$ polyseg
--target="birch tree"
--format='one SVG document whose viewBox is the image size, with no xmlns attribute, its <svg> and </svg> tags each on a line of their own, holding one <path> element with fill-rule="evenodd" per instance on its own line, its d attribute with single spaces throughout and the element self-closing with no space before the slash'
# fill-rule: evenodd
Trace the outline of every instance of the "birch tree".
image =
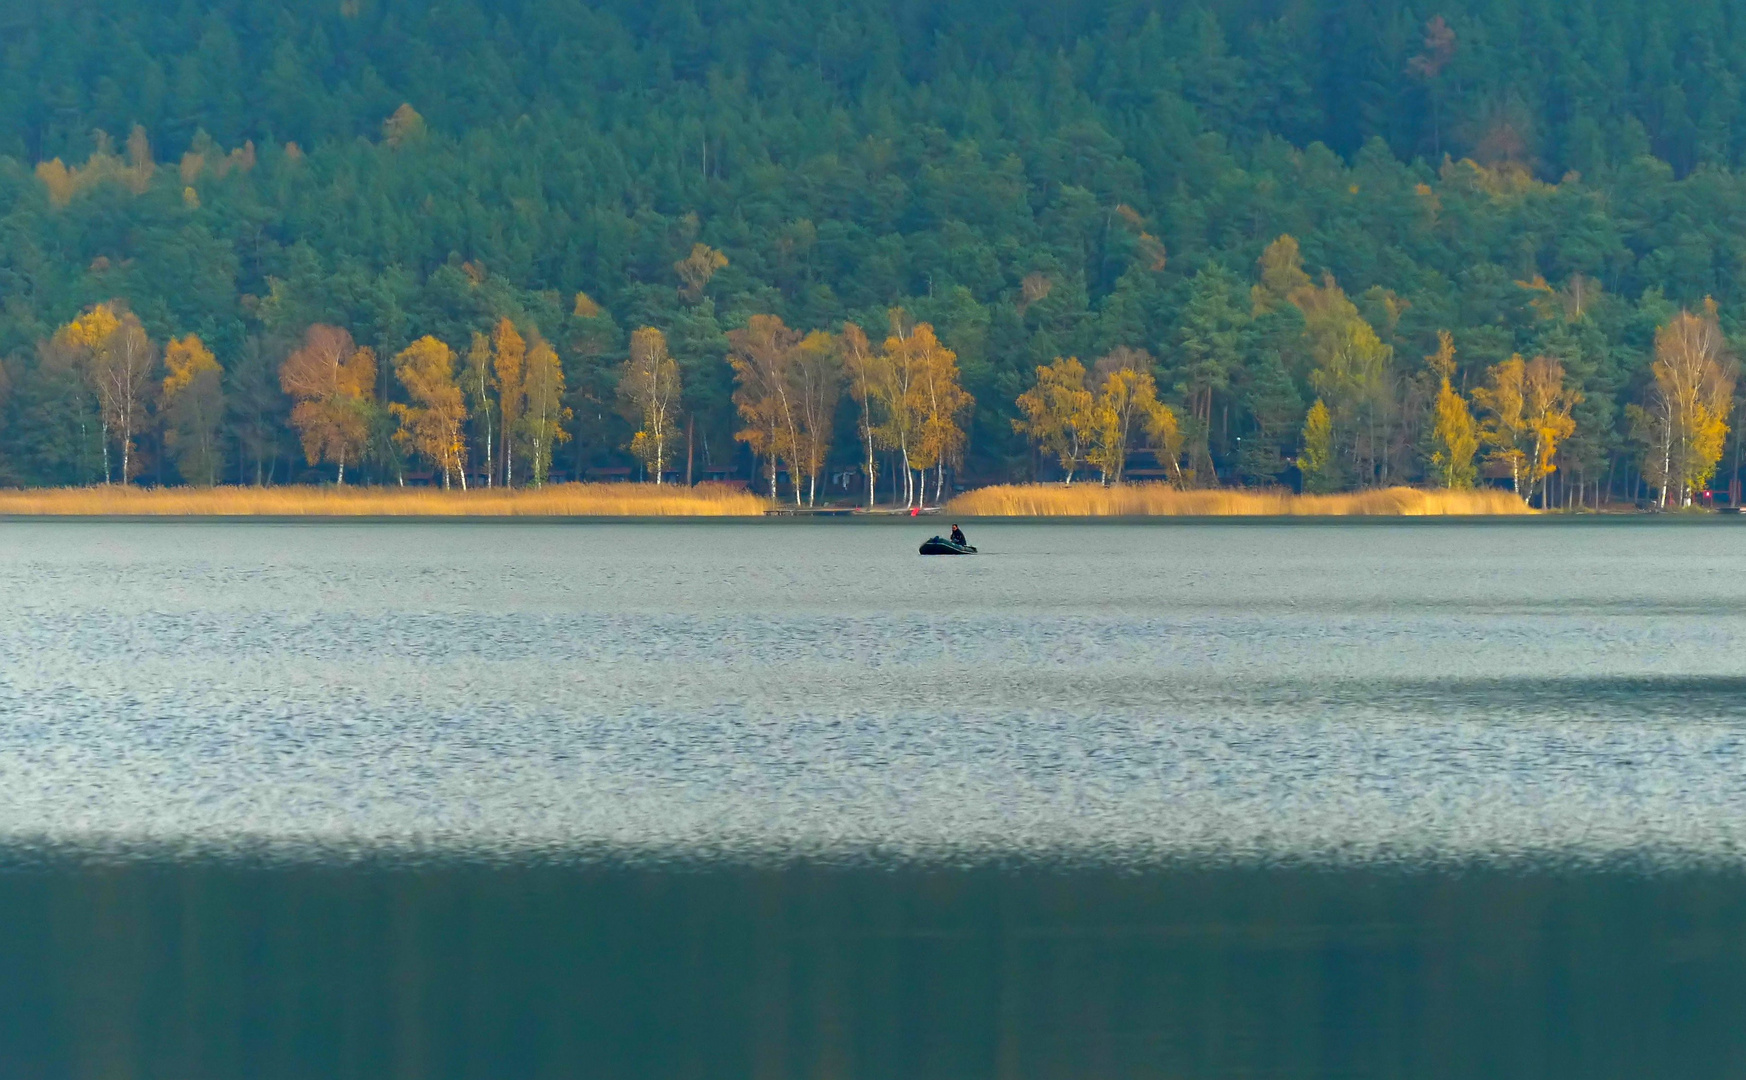
<svg viewBox="0 0 1746 1080">
<path fill-rule="evenodd" d="M 1168 404 L 1158 403 L 1145 418 L 1145 431 L 1157 458 L 1166 464 L 1171 476 L 1171 482 L 1179 487 L 1185 486 L 1188 478 L 1180 465 L 1186 443 L 1179 416 Z"/>
<path fill-rule="evenodd" d="M 729 349 L 728 360 L 737 381 L 732 400 L 746 425 L 734 436 L 767 461 L 770 498 L 777 498 L 777 475 L 780 461 L 792 462 L 798 441 L 798 427 L 790 384 L 794 354 L 802 338 L 775 315 L 753 315 L 744 328 L 728 332 Z"/>
<path fill-rule="evenodd" d="M 1565 370 L 1558 360 L 1544 356 L 1537 356 L 1525 365 L 1523 373 L 1523 409 L 1531 450 L 1526 463 L 1530 498 L 1536 486 L 1542 491 L 1541 506 L 1545 505 L 1545 481 L 1556 469 L 1555 459 L 1559 445 L 1577 430 L 1571 413 L 1583 396 L 1573 388 L 1565 385 Z"/>
<path fill-rule="evenodd" d="M 148 389 L 157 359 L 156 350 L 137 317 L 130 312 L 123 312 L 118 329 L 104 348 L 94 353 L 92 371 L 97 395 L 110 435 L 118 445 L 121 461 L 120 477 L 123 483 L 130 482 L 138 468 L 133 455 L 133 438 L 145 426 Z"/>
<path fill-rule="evenodd" d="M 822 331 L 813 331 L 794 348 L 794 359 L 790 367 L 796 416 L 796 440 L 791 464 L 796 468 L 796 501 L 799 501 L 799 476 L 805 476 L 807 484 L 807 505 L 816 506 L 818 478 L 827 462 L 832 441 L 835 415 L 843 383 L 843 360 L 839 343 L 834 336 Z"/>
<path fill-rule="evenodd" d="M 493 369 L 497 391 L 503 485 L 513 487 L 513 436 L 522 413 L 525 398 L 524 373 L 526 354 L 526 341 L 508 318 L 501 318 L 496 326 L 492 337 Z"/>
<path fill-rule="evenodd" d="M 493 354 L 490 338 L 482 333 L 474 332 L 468 352 L 462 382 L 467 400 L 468 411 L 473 419 L 483 457 L 483 473 L 487 488 L 494 483 L 496 457 L 493 431 L 494 395 L 496 383 L 492 373 Z"/>
<path fill-rule="evenodd" d="M 925 353 L 933 337 L 932 329 L 925 324 L 909 326 L 906 313 L 899 307 L 890 312 L 890 333 L 882 347 L 886 362 L 881 367 L 882 380 L 875 389 L 886 416 L 881 431 L 881 441 L 899 454 L 905 477 L 905 509 L 917 504 L 919 493 L 916 486 L 912 456 L 915 450 L 921 419 L 917 396 Z"/>
<path fill-rule="evenodd" d="M 621 372 L 619 390 L 641 422 L 629 448 L 653 474 L 656 485 L 663 484 L 668 447 L 676 427 L 681 388 L 679 367 L 669 354 L 665 336 L 658 328 L 645 327 L 632 333 L 629 356 Z"/>
<path fill-rule="evenodd" d="M 326 461 L 338 466 L 338 483 L 343 486 L 347 460 L 356 460 L 367 441 L 376 370 L 373 350 L 356 346 L 346 329 L 318 323 L 307 330 L 304 345 L 290 354 L 280 368 L 281 389 L 295 401 L 290 419 L 298 431 L 305 458 L 312 467 Z"/>
<path fill-rule="evenodd" d="M 1659 489 L 1659 504 L 1689 506 L 1694 493 L 1704 487 L 1713 475 L 1727 436 L 1737 369 L 1720 331 L 1715 302 L 1707 300 L 1702 315 L 1684 310 L 1656 332 L 1647 408 L 1631 407 L 1632 419 L 1648 446 L 1643 468 L 1645 478 Z"/>
<path fill-rule="evenodd" d="M 973 399 L 960 386 L 955 352 L 939 344 L 931 326 L 926 323 L 917 325 L 914 337 L 918 347 L 919 368 L 915 398 L 919 421 L 917 447 L 920 453 L 917 459 L 924 504 L 927 468 L 935 468 L 936 504 L 943 499 L 944 472 L 947 465 L 960 459 L 966 436 L 960 421 L 973 404 Z"/>
<path fill-rule="evenodd" d="M 547 479 L 554 447 L 569 438 L 562 424 L 571 417 L 571 410 L 563 405 L 565 382 L 561 361 L 552 346 L 542 339 L 536 338 L 527 353 L 524 414 L 521 421 L 522 436 L 532 481 L 535 486 L 543 486 Z"/>
<path fill-rule="evenodd" d="M 445 490 L 452 487 L 452 478 L 458 475 L 462 491 L 466 490 L 465 455 L 465 400 L 455 378 L 455 353 L 447 344 L 429 335 L 417 340 L 393 358 L 394 373 L 411 399 L 410 404 L 392 403 L 388 409 L 401 422 L 394 439 L 441 471 Z"/>
<path fill-rule="evenodd" d="M 1528 453 L 1522 446 L 1531 439 L 1524 394 L 1525 363 L 1520 355 L 1513 355 L 1508 359 L 1488 369 L 1486 384 L 1474 390 L 1473 397 L 1476 404 L 1488 414 L 1481 426 L 1481 440 L 1489 449 L 1487 460 L 1504 465 L 1510 471 L 1512 490 L 1525 498 L 1523 487 L 1527 472 Z"/>
<path fill-rule="evenodd" d="M 1155 382 L 1151 374 L 1139 368 L 1132 359 L 1140 353 L 1125 352 L 1114 357 L 1118 362 L 1105 368 L 1091 413 L 1092 444 L 1087 456 L 1088 462 L 1099 469 L 1105 485 L 1121 483 L 1130 442 L 1136 433 L 1160 422 L 1152 419 L 1162 406 L 1157 400 Z"/>
<path fill-rule="evenodd" d="M 138 318 L 113 301 L 95 306 L 61 329 L 57 336 L 78 358 L 81 372 L 97 398 L 103 435 L 104 482 L 112 482 L 109 451 L 111 441 L 119 448 L 122 483 L 130 481 L 137 464 L 133 457 L 133 439 L 145 422 L 146 396 L 157 357 L 154 347 Z"/>
<path fill-rule="evenodd" d="M 53 343 L 59 352 L 69 358 L 80 379 L 98 400 L 99 441 L 104 485 L 110 484 L 113 479 L 110 451 L 110 428 L 108 411 L 103 408 L 94 372 L 96 350 L 105 347 L 119 329 L 120 320 L 112 304 L 98 304 L 55 333 Z"/>
<path fill-rule="evenodd" d="M 886 357 L 872 348 L 863 330 L 856 323 L 846 322 L 840 340 L 852 397 L 861 408 L 860 435 L 864 445 L 867 486 L 867 507 L 875 506 L 876 458 L 875 454 L 877 426 L 874 421 L 873 410 L 877 397 L 876 387 L 884 382 L 883 366 L 887 361 Z"/>
<path fill-rule="evenodd" d="M 1019 396 L 1016 403 L 1025 419 L 1012 421 L 1015 432 L 1030 436 L 1042 452 L 1056 458 L 1064 471 L 1066 484 L 1071 485 L 1075 472 L 1085 455 L 1085 430 L 1091 419 L 1093 396 L 1086 386 L 1086 370 L 1076 357 L 1058 358 L 1051 365 L 1036 367 L 1036 384 Z"/>
</svg>

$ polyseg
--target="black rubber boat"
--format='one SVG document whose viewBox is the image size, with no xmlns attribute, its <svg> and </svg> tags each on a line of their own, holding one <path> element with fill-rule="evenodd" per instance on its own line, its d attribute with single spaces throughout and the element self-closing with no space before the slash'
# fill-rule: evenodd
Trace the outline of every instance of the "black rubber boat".
<svg viewBox="0 0 1746 1080">
<path fill-rule="evenodd" d="M 938 536 L 934 536 L 920 546 L 920 555 L 964 555 L 977 553 L 977 549 L 973 546 L 959 544 L 949 539 Z"/>
</svg>

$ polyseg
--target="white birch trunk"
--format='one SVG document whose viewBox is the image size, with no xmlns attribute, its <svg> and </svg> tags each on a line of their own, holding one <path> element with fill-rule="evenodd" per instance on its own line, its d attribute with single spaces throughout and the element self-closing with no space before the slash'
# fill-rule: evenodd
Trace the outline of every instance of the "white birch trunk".
<svg viewBox="0 0 1746 1080">
<path fill-rule="evenodd" d="M 490 405 L 485 378 L 482 372 L 480 386 L 480 397 L 484 414 L 485 430 L 486 468 L 485 472 L 487 489 L 493 485 L 495 469 L 494 446 L 494 435 L 490 417 Z"/>
<path fill-rule="evenodd" d="M 870 413 L 865 404 L 864 395 L 864 429 L 866 441 L 867 459 L 867 480 L 868 496 L 867 505 L 870 510 L 876 503 L 875 480 L 875 451 L 870 422 Z"/>
</svg>

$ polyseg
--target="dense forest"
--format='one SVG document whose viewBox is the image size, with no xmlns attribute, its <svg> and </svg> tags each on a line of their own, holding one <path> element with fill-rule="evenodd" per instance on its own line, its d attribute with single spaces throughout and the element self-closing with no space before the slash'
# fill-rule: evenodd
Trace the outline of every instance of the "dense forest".
<svg viewBox="0 0 1746 1080">
<path fill-rule="evenodd" d="M 73 0 L 0 6 L 0 356 L 4 356 L 0 483 L 337 481 L 340 466 L 311 445 L 288 364 L 337 332 L 371 364 L 333 372 L 357 383 L 348 480 L 382 484 L 451 470 L 407 426 L 431 418 L 428 381 L 502 339 L 548 356 L 543 443 L 504 445 L 490 480 L 521 482 L 517 454 L 557 478 L 647 468 L 647 393 L 635 393 L 638 332 L 673 365 L 668 438 L 693 475 L 758 479 L 771 450 L 746 402 L 748 342 L 778 325 L 800 351 L 810 331 L 889 344 L 925 327 L 960 393 L 932 484 L 1061 477 L 1060 433 L 1021 406 L 1080 365 L 1088 394 L 1108 391 L 1112 372 L 1144 373 L 1157 400 L 1134 423 L 1131 471 L 1187 484 L 1320 486 L 1472 482 L 1449 462 L 1450 435 L 1471 406 L 1480 482 L 1514 484 L 1546 501 L 1631 497 L 1739 474 L 1729 340 L 1746 339 L 1746 8 L 1744 0 L 1446 1 L 1426 9 L 1388 0 L 1013 0 L 442 0 Z M 864 407 L 845 391 L 823 452 L 827 494 L 850 499 L 865 481 Z M 1554 373 L 1545 465 L 1494 454 L 1508 403 Z M 123 428 L 88 363 L 96 331 L 141 339 L 145 366 Z M 490 391 L 459 406 L 469 470 L 492 449 Z M 1691 393 L 1677 386 L 1680 349 L 1701 353 Z M 1671 441 L 1690 439 L 1696 466 L 1672 464 Z M 883 441 L 879 479 L 904 498 Z"/>
</svg>

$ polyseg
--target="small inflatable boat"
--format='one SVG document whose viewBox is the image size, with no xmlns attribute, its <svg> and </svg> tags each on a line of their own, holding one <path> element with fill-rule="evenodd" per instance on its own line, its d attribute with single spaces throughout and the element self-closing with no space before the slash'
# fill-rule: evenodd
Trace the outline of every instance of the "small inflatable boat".
<svg viewBox="0 0 1746 1080">
<path fill-rule="evenodd" d="M 921 555 L 960 555 L 977 553 L 977 547 L 959 544 L 949 539 L 935 536 L 922 544 L 919 550 Z"/>
</svg>

